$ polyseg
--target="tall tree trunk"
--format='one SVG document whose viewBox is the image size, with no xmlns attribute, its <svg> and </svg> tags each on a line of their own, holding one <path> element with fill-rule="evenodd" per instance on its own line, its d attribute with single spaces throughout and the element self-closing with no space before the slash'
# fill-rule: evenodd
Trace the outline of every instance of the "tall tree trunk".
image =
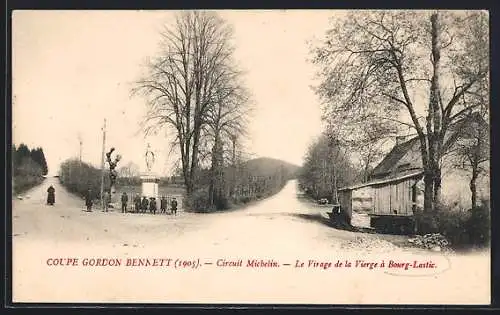
<svg viewBox="0 0 500 315">
<path fill-rule="evenodd" d="M 431 175 L 429 171 L 428 173 L 424 173 L 424 213 L 427 214 L 432 214 L 434 211 L 433 195 L 434 191 L 434 182 L 432 174 Z"/>
<path fill-rule="evenodd" d="M 441 141 L 442 115 L 440 105 L 439 73 L 440 69 L 440 34 L 439 15 L 436 13 L 431 16 L 432 58 L 433 72 L 430 89 L 430 95 L 427 122 L 427 138 L 428 144 L 427 161 L 424 161 L 424 181 L 425 185 L 424 198 L 424 211 L 427 213 L 434 213 L 436 208 L 435 206 L 440 196 L 441 184 L 441 175 L 439 162 L 441 154 L 442 146 L 440 145 Z"/>
<path fill-rule="evenodd" d="M 199 144 L 200 134 L 201 130 L 200 129 L 201 127 L 199 123 L 195 123 L 193 130 L 192 154 L 191 161 L 191 165 L 189 175 L 189 179 L 191 187 L 191 191 L 189 192 L 193 192 L 196 188 L 196 177 L 198 169 L 198 160 Z"/>
<path fill-rule="evenodd" d="M 223 188 L 221 187 L 223 183 L 222 182 L 222 145 L 220 135 L 220 131 L 217 129 L 214 141 L 214 145 L 212 151 L 211 172 L 209 190 L 210 202 L 212 206 L 218 205 L 222 197 Z"/>
<path fill-rule="evenodd" d="M 432 52 L 433 74 L 431 82 L 431 85 L 429 110 L 432 111 L 433 125 L 432 131 L 428 130 L 428 132 L 432 134 L 430 146 L 433 150 L 433 154 L 430 159 L 432 164 L 434 181 L 433 201 L 434 205 L 439 202 L 441 186 L 441 179 L 440 164 L 442 145 L 442 114 L 440 104 L 440 86 L 439 82 L 440 78 L 440 70 L 441 46 L 439 15 L 436 13 L 431 16 L 432 34 Z"/>
<path fill-rule="evenodd" d="M 473 210 L 477 205 L 477 186 L 476 181 L 477 183 L 478 173 L 477 166 L 473 166 L 472 173 L 472 177 L 470 181 L 471 198 L 471 202 L 472 208 Z"/>
<path fill-rule="evenodd" d="M 431 29 L 432 59 L 433 73 L 431 81 L 428 113 L 426 121 L 427 134 L 425 136 L 425 141 L 421 134 L 420 136 L 424 174 L 424 212 L 420 218 L 419 227 L 421 233 L 433 233 L 438 231 L 436 212 L 437 208 L 436 205 L 440 197 L 441 184 L 440 159 L 442 147 L 441 144 L 442 130 L 442 114 L 440 104 L 439 74 L 440 68 L 440 36 L 439 15 L 436 13 L 431 16 Z"/>
</svg>

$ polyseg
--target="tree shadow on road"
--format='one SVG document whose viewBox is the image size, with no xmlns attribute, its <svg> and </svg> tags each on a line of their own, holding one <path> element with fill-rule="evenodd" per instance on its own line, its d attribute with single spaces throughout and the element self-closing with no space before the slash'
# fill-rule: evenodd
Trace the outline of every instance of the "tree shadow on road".
<svg viewBox="0 0 500 315">
<path fill-rule="evenodd" d="M 315 222 L 329 227 L 338 230 L 346 231 L 363 234 L 369 234 L 379 238 L 399 247 L 406 248 L 413 248 L 414 246 L 408 242 L 408 235 L 404 235 L 389 233 L 384 233 L 376 231 L 370 228 L 354 226 L 332 221 L 325 217 L 320 214 L 311 214 L 291 213 L 287 213 L 286 215 L 304 220 L 311 222 Z"/>
</svg>

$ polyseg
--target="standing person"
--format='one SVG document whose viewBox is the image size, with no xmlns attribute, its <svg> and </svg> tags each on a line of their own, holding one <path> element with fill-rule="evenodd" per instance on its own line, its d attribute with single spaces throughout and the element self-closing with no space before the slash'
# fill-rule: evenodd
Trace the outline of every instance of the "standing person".
<svg viewBox="0 0 500 315">
<path fill-rule="evenodd" d="M 54 205 L 55 201 L 55 190 L 53 186 L 51 185 L 47 190 L 48 195 L 47 198 L 47 204 L 50 205 Z"/>
<path fill-rule="evenodd" d="M 143 196 L 141 208 L 142 211 L 140 212 L 145 213 L 148 208 L 149 203 L 147 198 L 144 196 Z"/>
<path fill-rule="evenodd" d="M 175 214 L 176 216 L 177 212 L 177 206 L 178 204 L 176 198 L 174 197 L 171 202 L 171 210 L 172 214 Z"/>
<path fill-rule="evenodd" d="M 109 205 L 110 201 L 110 193 L 106 190 L 104 193 L 103 200 L 104 204 L 103 205 L 103 210 L 104 212 L 108 212 Z"/>
<path fill-rule="evenodd" d="M 126 213 L 128 200 L 128 194 L 127 196 L 126 192 L 123 192 L 121 197 L 122 209 L 122 213 Z"/>
<path fill-rule="evenodd" d="M 87 208 L 87 212 L 91 212 L 92 210 L 92 194 L 91 189 L 88 189 L 85 196 L 85 203 Z"/>
<path fill-rule="evenodd" d="M 136 193 L 136 195 L 134 199 L 135 212 L 138 213 L 140 212 L 141 206 L 141 199 L 139 193 Z"/>
<path fill-rule="evenodd" d="M 161 213 L 166 213 L 166 211 L 167 201 L 165 196 L 162 196 L 160 202 L 160 207 Z"/>
<path fill-rule="evenodd" d="M 156 203 L 156 199 L 154 197 L 150 197 L 149 206 L 150 213 L 156 214 L 156 210 L 157 206 Z"/>
</svg>

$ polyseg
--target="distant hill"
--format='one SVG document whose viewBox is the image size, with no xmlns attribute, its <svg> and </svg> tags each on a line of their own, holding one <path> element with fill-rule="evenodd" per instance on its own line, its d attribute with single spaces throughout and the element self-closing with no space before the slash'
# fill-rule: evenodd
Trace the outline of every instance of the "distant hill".
<svg viewBox="0 0 500 315">
<path fill-rule="evenodd" d="M 291 163 L 282 160 L 266 157 L 262 157 L 249 160 L 244 163 L 244 167 L 254 176 L 270 176 L 282 167 L 290 179 L 295 178 L 300 167 Z"/>
</svg>

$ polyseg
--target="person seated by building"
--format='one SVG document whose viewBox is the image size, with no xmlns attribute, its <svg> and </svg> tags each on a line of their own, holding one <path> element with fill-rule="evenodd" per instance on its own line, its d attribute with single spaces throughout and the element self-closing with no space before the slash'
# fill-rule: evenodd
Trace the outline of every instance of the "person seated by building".
<svg viewBox="0 0 500 315">
<path fill-rule="evenodd" d="M 156 202 L 156 198 L 152 197 L 150 197 L 149 206 L 150 213 L 156 214 L 157 207 Z"/>
<path fill-rule="evenodd" d="M 51 185 L 47 190 L 48 195 L 47 198 L 47 204 L 50 205 L 54 205 L 55 201 L 55 188 Z"/>
<path fill-rule="evenodd" d="M 139 193 L 136 193 L 136 195 L 134 199 L 134 208 L 136 213 L 139 213 L 141 209 L 141 199 Z"/>
<path fill-rule="evenodd" d="M 148 208 L 149 204 L 149 202 L 147 198 L 145 197 L 147 196 L 143 196 L 141 208 L 141 212 L 144 213 L 145 213 Z"/>
<path fill-rule="evenodd" d="M 128 196 L 125 191 L 124 193 L 123 191 L 121 198 L 121 205 L 122 213 L 126 213 L 127 211 Z"/>
<path fill-rule="evenodd" d="M 177 213 L 177 208 L 178 204 L 176 198 L 174 197 L 171 202 L 171 213 L 176 215 Z"/>
<path fill-rule="evenodd" d="M 166 197 L 164 196 L 162 196 L 160 201 L 160 205 L 161 213 L 166 213 L 167 203 Z"/>
</svg>

